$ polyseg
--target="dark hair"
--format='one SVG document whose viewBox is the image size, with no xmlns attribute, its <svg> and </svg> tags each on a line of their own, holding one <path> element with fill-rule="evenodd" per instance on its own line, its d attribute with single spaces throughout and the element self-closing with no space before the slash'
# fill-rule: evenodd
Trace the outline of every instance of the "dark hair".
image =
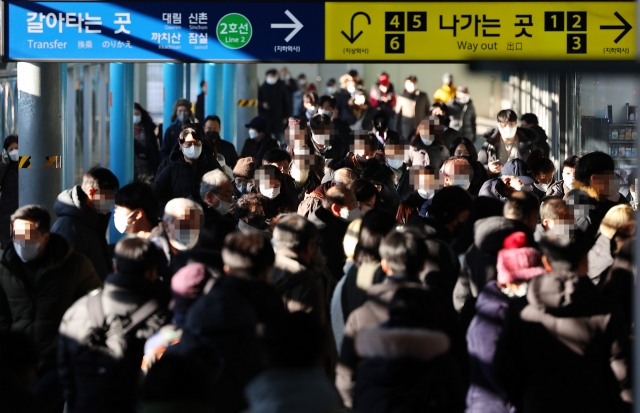
<svg viewBox="0 0 640 413">
<path fill-rule="evenodd" d="M 355 262 L 358 267 L 367 262 L 380 262 L 381 259 L 379 250 L 383 238 L 393 230 L 396 224 L 393 216 L 383 211 L 374 209 L 369 212 L 363 217 L 357 243 L 354 254 L 355 258 Z"/>
<path fill-rule="evenodd" d="M 13 144 L 14 143 L 18 143 L 18 135 L 8 135 L 5 139 L 3 145 L 3 147 L 5 151 L 8 150 L 9 146 Z"/>
<path fill-rule="evenodd" d="M 327 82 L 327 86 L 330 85 L 336 85 L 337 83 L 335 79 L 334 78 L 330 78 Z"/>
<path fill-rule="evenodd" d="M 110 190 L 117 191 L 119 187 L 119 183 L 118 179 L 109 169 L 97 166 L 92 168 L 84 175 L 81 187 L 84 192 L 88 193 L 90 189 L 99 190 Z"/>
<path fill-rule="evenodd" d="M 316 92 L 312 91 L 310 91 L 303 96 L 303 103 L 311 103 L 315 105 L 318 101 L 318 95 Z"/>
<path fill-rule="evenodd" d="M 542 254 L 547 260 L 554 271 L 573 271 L 577 269 L 585 255 L 588 253 L 589 249 L 584 242 L 580 242 L 565 237 L 551 236 L 543 236 L 538 244 Z"/>
<path fill-rule="evenodd" d="M 260 180 L 259 176 L 263 174 L 259 173 L 262 172 L 267 175 L 269 180 L 274 179 L 280 182 L 282 181 L 282 174 L 277 166 L 267 164 L 263 164 L 258 167 L 255 172 L 254 177 L 256 188 L 259 188 Z"/>
<path fill-rule="evenodd" d="M 324 106 L 324 104 L 328 102 L 330 107 L 333 109 L 335 109 L 337 105 L 337 100 L 335 97 L 328 95 L 323 95 L 319 97 L 319 105 L 320 107 Z"/>
<path fill-rule="evenodd" d="M 146 271 L 156 265 L 159 258 L 158 250 L 152 242 L 146 239 L 132 235 L 121 239 L 115 246 L 114 259 L 118 272 L 135 276 L 142 277 Z"/>
<path fill-rule="evenodd" d="M 51 220 L 49 212 L 41 206 L 32 204 L 33 205 L 28 205 L 18 208 L 11 216 L 11 225 L 17 220 L 22 220 L 31 222 L 35 224 L 37 230 L 43 233 L 48 233 L 50 229 Z"/>
<path fill-rule="evenodd" d="M 355 150 L 355 141 L 363 141 L 367 147 L 372 151 L 370 152 L 375 152 L 379 149 L 380 143 L 374 133 L 365 131 L 353 131 L 352 133 L 354 145 Z"/>
<path fill-rule="evenodd" d="M 540 207 L 540 220 L 543 221 L 546 219 L 551 219 L 555 220 L 559 218 L 561 212 L 567 209 L 567 206 L 564 200 L 558 198 L 550 197 L 551 198 L 543 201 Z"/>
<path fill-rule="evenodd" d="M 429 109 L 430 114 L 434 109 L 438 108 L 442 110 L 444 114 L 448 117 L 449 107 L 443 102 L 434 102 Z"/>
<path fill-rule="evenodd" d="M 614 171 L 614 161 L 608 154 L 597 151 L 588 153 L 582 156 L 578 161 L 575 168 L 575 179 L 580 182 L 586 185 L 590 185 L 590 179 L 592 175 L 599 175 Z"/>
<path fill-rule="evenodd" d="M 465 211 L 471 211 L 473 204 L 470 194 L 459 186 L 448 186 L 436 192 L 429 207 L 429 216 L 443 224 L 448 224 L 452 222 L 457 218 L 459 214 Z"/>
<path fill-rule="evenodd" d="M 516 112 L 510 109 L 505 109 L 498 112 L 497 117 L 497 121 L 501 123 L 517 122 L 518 118 Z"/>
<path fill-rule="evenodd" d="M 329 210 L 333 204 L 337 204 L 341 207 L 345 207 L 345 197 L 348 193 L 352 193 L 352 191 L 345 187 L 341 186 L 334 186 L 326 192 L 325 196 L 322 200 L 322 204 L 323 208 Z"/>
<path fill-rule="evenodd" d="M 216 115 L 208 115 L 204 120 L 203 125 L 206 124 L 207 121 L 211 121 L 216 122 L 220 125 L 221 125 L 221 121 L 219 117 Z"/>
<path fill-rule="evenodd" d="M 201 88 L 206 84 L 206 80 L 202 80 L 200 83 L 200 88 Z"/>
<path fill-rule="evenodd" d="M 456 148 L 461 144 L 465 146 L 471 158 L 471 164 L 477 162 L 478 158 L 478 154 L 477 150 L 475 146 L 471 140 L 465 137 L 458 137 L 449 145 L 449 151 L 452 157 L 455 152 Z"/>
<path fill-rule="evenodd" d="M 265 340 L 270 364 L 280 368 L 302 369 L 307 369 L 317 367 L 322 355 L 324 339 L 322 327 L 318 318 L 311 314 L 301 311 L 297 311 L 286 315 L 282 329 L 268 331 Z"/>
<path fill-rule="evenodd" d="M 401 275 L 417 279 L 421 270 L 423 269 L 425 259 L 428 255 L 428 251 L 423 238 L 418 229 L 405 227 L 400 231 L 394 230 L 385 237 L 382 241 L 379 249 L 380 257 L 385 260 L 389 268 L 394 275 Z"/>
<path fill-rule="evenodd" d="M 265 237 L 260 234 L 244 234 L 237 231 L 230 234 L 226 237 L 222 251 L 222 257 L 224 264 L 228 266 L 232 275 L 247 276 L 254 278 L 268 267 L 272 266 L 275 260 L 275 255 L 270 242 Z"/>
<path fill-rule="evenodd" d="M 273 239 L 276 247 L 283 247 L 288 248 L 296 252 L 300 252 L 308 246 L 311 241 L 317 239 L 319 235 L 317 227 L 305 218 L 296 214 L 287 214 L 279 220 L 278 224 L 274 227 Z"/>
<path fill-rule="evenodd" d="M 266 71 L 266 75 L 277 75 L 278 73 L 278 72 L 275 68 L 271 68 Z"/>
<path fill-rule="evenodd" d="M 191 134 L 194 139 L 198 141 L 202 141 L 204 135 L 202 127 L 198 124 L 186 124 L 179 135 L 178 140 L 179 143 L 182 144 L 184 143 L 187 136 Z"/>
<path fill-rule="evenodd" d="M 566 167 L 575 168 L 577 163 L 579 159 L 579 156 L 575 155 L 572 155 L 565 159 L 565 160 L 563 163 L 563 168 Z"/>
<path fill-rule="evenodd" d="M 540 158 L 531 164 L 531 171 L 534 176 L 539 173 L 544 172 L 551 172 L 555 170 L 554 162 L 550 159 L 546 158 Z"/>
<path fill-rule="evenodd" d="M 234 214 L 236 220 L 246 217 L 251 211 L 251 206 L 261 205 L 260 198 L 257 193 L 248 193 L 239 198 L 237 202 L 234 206 L 235 207 Z"/>
<path fill-rule="evenodd" d="M 538 118 L 535 114 L 531 113 L 526 113 L 522 115 L 521 114 L 520 120 L 525 122 L 528 124 L 538 125 L 539 121 L 538 122 Z"/>
<path fill-rule="evenodd" d="M 353 77 L 354 78 L 359 76 L 358 71 L 354 69 L 353 69 L 348 72 L 349 76 Z"/>
<path fill-rule="evenodd" d="M 291 155 L 285 150 L 276 148 L 268 151 L 264 154 L 263 159 L 263 165 L 266 165 L 279 162 L 286 161 L 290 163 L 292 160 Z"/>
<path fill-rule="evenodd" d="M 380 198 L 380 194 L 375 185 L 369 181 L 365 179 L 357 179 L 350 183 L 347 187 L 354 192 L 355 195 L 358 202 L 362 202 L 367 201 L 376 195 L 376 204 Z"/>
<path fill-rule="evenodd" d="M 331 126 L 332 122 L 330 117 L 326 115 L 322 114 L 316 114 L 310 119 L 309 123 L 309 127 L 313 130 L 322 129 L 327 129 L 325 128 Z"/>
<path fill-rule="evenodd" d="M 148 111 L 143 108 L 139 103 L 134 103 L 134 109 L 140 111 L 141 115 L 141 123 L 144 124 L 150 124 L 154 126 L 155 128 L 155 124 Z"/>
<path fill-rule="evenodd" d="M 406 83 L 406 81 L 410 81 L 414 83 L 417 83 L 418 80 L 416 76 L 412 75 L 408 76 L 405 80 Z"/>
<path fill-rule="evenodd" d="M 133 183 L 126 185 L 117 192 L 115 198 L 115 204 L 118 206 L 125 207 L 133 211 L 134 210 L 139 209 L 143 210 L 146 218 L 154 227 L 158 220 L 159 214 L 159 205 L 154 192 L 150 185 L 140 182 L 133 182 Z"/>
<path fill-rule="evenodd" d="M 510 219 L 518 221 L 524 221 L 533 214 L 539 214 L 539 202 L 537 197 L 531 193 L 519 191 L 512 194 L 506 202 L 505 201 L 503 212 L 504 217 Z"/>
</svg>

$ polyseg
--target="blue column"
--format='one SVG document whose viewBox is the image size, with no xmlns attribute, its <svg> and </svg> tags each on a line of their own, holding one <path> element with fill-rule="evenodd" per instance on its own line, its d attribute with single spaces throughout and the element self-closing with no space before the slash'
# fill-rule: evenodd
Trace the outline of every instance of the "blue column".
<svg viewBox="0 0 640 413">
<path fill-rule="evenodd" d="M 173 112 L 173 106 L 176 101 L 183 96 L 183 64 L 179 63 L 163 63 L 163 70 L 164 96 L 163 116 L 163 134 L 171 124 L 171 120 L 170 119 Z"/>
<path fill-rule="evenodd" d="M 223 107 L 221 135 L 224 140 L 235 143 L 235 125 L 234 117 L 236 110 L 236 64 L 225 63 L 223 66 L 223 73 L 222 77 L 223 87 L 223 99 L 224 103 Z"/>
<path fill-rule="evenodd" d="M 197 81 L 198 87 L 199 88 L 201 81 L 205 80 L 205 64 L 199 63 L 197 65 L 198 70 L 197 73 Z M 199 93 L 200 93 L 200 89 L 198 89 L 198 92 Z"/>
<path fill-rule="evenodd" d="M 184 65 L 185 81 L 185 96 L 187 100 L 191 101 L 191 66 L 189 63 L 185 63 Z"/>
<path fill-rule="evenodd" d="M 205 66 L 205 79 L 208 85 L 208 89 L 207 93 L 205 97 L 205 117 L 207 116 L 216 114 L 217 110 L 217 71 L 216 64 L 212 63 L 206 63 Z"/>
</svg>

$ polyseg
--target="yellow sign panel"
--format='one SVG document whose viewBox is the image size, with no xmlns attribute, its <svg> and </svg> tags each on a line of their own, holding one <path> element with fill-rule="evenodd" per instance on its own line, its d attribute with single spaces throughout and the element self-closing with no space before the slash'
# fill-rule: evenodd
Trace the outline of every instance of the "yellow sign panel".
<svg viewBox="0 0 640 413">
<path fill-rule="evenodd" d="M 466 61 L 483 59 L 498 60 L 634 60 L 636 51 L 635 2 L 511 2 L 489 3 L 404 3 L 400 2 L 370 3 L 345 3 L 327 2 L 325 6 L 325 48 L 326 60 L 351 61 L 355 60 L 424 61 Z"/>
</svg>

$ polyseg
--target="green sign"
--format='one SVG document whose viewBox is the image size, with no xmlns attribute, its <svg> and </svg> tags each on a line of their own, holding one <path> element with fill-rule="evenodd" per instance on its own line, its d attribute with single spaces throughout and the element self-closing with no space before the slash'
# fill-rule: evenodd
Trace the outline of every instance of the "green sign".
<svg viewBox="0 0 640 413">
<path fill-rule="evenodd" d="M 225 47 L 231 49 L 240 49 L 248 44 L 252 36 L 252 27 L 250 22 L 244 15 L 236 13 L 230 13 L 222 17 L 218 23 L 216 29 L 219 42 Z"/>
</svg>

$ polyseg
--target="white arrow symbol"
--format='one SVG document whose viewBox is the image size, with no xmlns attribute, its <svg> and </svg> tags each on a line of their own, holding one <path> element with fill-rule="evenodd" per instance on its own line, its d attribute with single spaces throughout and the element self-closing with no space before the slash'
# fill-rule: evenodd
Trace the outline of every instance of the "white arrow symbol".
<svg viewBox="0 0 640 413">
<path fill-rule="evenodd" d="M 285 13 L 291 20 L 294 23 L 272 23 L 270 28 L 281 29 L 294 29 L 285 39 L 286 42 L 289 42 L 304 26 L 295 17 L 289 10 L 286 10 Z"/>
</svg>

